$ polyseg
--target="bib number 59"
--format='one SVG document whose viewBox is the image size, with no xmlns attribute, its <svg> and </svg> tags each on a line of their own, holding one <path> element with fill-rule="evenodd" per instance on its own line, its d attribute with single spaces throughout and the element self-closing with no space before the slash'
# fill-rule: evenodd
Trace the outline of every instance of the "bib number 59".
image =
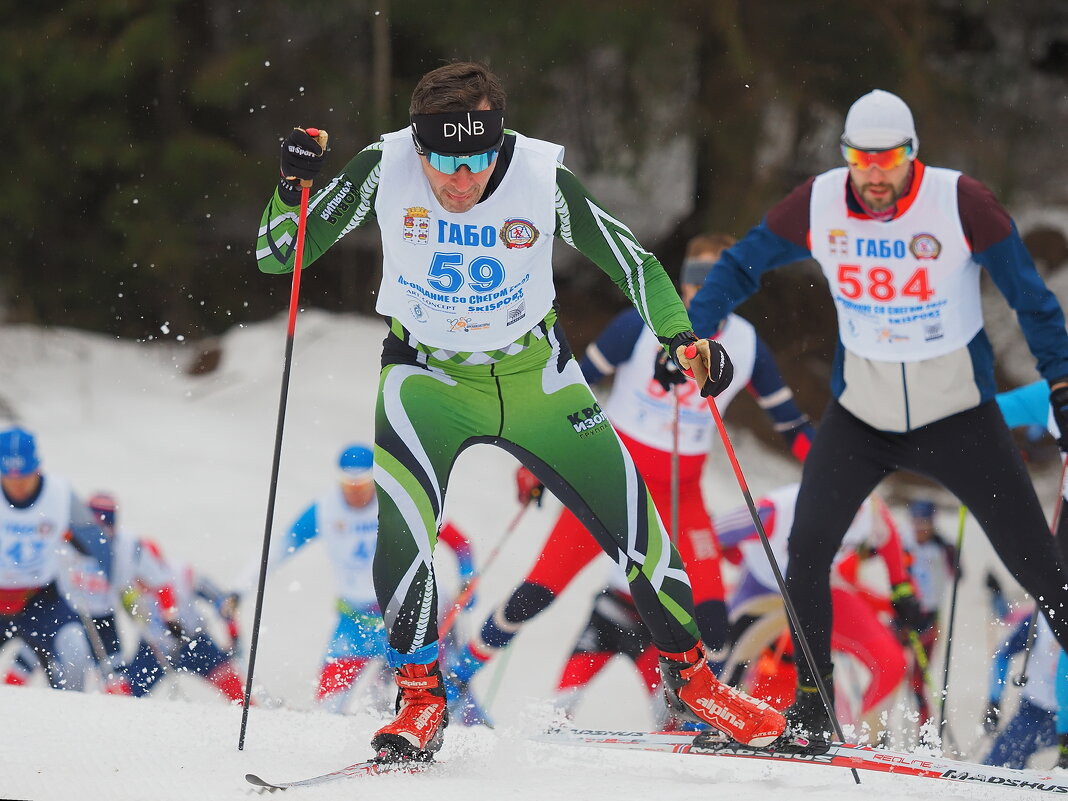
<svg viewBox="0 0 1068 801">
<path fill-rule="evenodd" d="M 504 265 L 495 258 L 484 256 L 474 257 L 467 266 L 466 277 L 463 269 L 464 261 L 463 254 L 436 252 L 429 267 L 427 283 L 436 290 L 447 293 L 456 293 L 467 282 L 473 291 L 483 293 L 493 291 L 503 284 L 505 277 Z"/>
</svg>

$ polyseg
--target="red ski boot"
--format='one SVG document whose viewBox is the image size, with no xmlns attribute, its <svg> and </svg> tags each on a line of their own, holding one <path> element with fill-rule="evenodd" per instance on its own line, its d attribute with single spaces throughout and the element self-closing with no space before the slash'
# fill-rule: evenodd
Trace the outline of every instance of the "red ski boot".
<svg viewBox="0 0 1068 801">
<path fill-rule="evenodd" d="M 785 728 L 785 717 L 767 703 L 750 697 L 741 692 L 718 681 L 707 664 L 700 644 L 683 653 L 661 653 L 660 668 L 669 704 L 680 711 L 725 733 L 740 743 L 757 747 L 767 746 L 778 738 Z"/>
<path fill-rule="evenodd" d="M 391 760 L 413 760 L 428 761 L 443 743 L 443 733 L 448 721 L 445 691 L 437 659 L 429 664 L 410 664 L 396 668 L 395 679 L 399 689 L 396 708 L 397 714 L 395 720 L 376 732 L 370 743 L 377 753 L 387 752 L 385 758 Z"/>
</svg>

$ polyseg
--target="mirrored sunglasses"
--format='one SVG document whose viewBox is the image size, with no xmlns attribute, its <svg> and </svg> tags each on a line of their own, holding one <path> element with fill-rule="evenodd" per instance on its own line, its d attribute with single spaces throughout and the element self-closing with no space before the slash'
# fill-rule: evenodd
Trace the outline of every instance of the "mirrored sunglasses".
<svg viewBox="0 0 1068 801">
<path fill-rule="evenodd" d="M 853 147 L 843 142 L 841 146 L 842 155 L 849 166 L 864 170 L 876 167 L 884 171 L 893 169 L 905 163 L 912 157 L 913 147 L 911 140 L 897 147 L 881 150 L 865 150 Z"/>
<path fill-rule="evenodd" d="M 489 168 L 493 163 L 499 151 L 495 149 L 487 152 L 474 155 L 460 156 L 441 155 L 427 150 L 425 154 L 431 167 L 444 174 L 452 175 L 462 166 L 467 166 L 472 173 L 478 173 Z"/>
</svg>

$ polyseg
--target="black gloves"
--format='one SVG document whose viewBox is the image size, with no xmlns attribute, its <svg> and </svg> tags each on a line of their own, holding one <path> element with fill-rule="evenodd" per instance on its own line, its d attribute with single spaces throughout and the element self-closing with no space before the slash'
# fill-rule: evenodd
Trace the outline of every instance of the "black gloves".
<svg viewBox="0 0 1068 801">
<path fill-rule="evenodd" d="M 168 632 L 180 642 L 185 641 L 185 633 L 184 629 L 179 621 L 175 619 L 175 620 L 166 621 L 165 626 Z"/>
<path fill-rule="evenodd" d="M 296 127 L 281 144 L 279 197 L 286 205 L 296 205 L 300 203 L 301 186 L 300 182 L 314 180 L 321 171 L 325 151 L 323 146 L 315 139 L 323 133 L 315 128 L 302 129 Z"/>
<path fill-rule="evenodd" d="M 1058 444 L 1062 452 L 1068 453 L 1068 386 L 1059 386 L 1050 392 L 1050 403 L 1054 419 L 1060 432 Z M 1059 379 L 1057 383 L 1063 379 Z"/>
<path fill-rule="evenodd" d="M 890 599 L 895 615 L 895 619 L 899 628 L 915 631 L 920 631 L 924 628 L 925 616 L 914 593 L 912 586 L 909 582 L 900 582 L 892 588 Z"/>
<path fill-rule="evenodd" d="M 662 350 L 658 352 L 654 366 L 653 378 L 659 383 L 666 392 L 670 393 L 674 385 L 685 384 L 687 379 L 672 359 L 668 355 L 666 351 Z"/>
<path fill-rule="evenodd" d="M 673 337 L 668 345 L 670 354 L 681 369 L 697 381 L 703 397 L 715 397 L 728 387 L 733 377 L 733 365 L 724 348 L 717 342 L 711 339 L 698 339 L 693 332 L 684 332 Z"/>
</svg>

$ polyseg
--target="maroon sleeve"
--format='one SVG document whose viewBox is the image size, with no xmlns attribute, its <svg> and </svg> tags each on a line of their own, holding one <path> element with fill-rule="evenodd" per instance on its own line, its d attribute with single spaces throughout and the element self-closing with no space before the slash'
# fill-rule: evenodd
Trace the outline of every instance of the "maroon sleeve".
<svg viewBox="0 0 1068 801">
<path fill-rule="evenodd" d="M 1009 236 L 1012 230 L 1012 222 L 1008 213 L 998 202 L 989 188 L 980 182 L 965 175 L 960 175 L 957 187 L 959 213 L 963 230 L 973 253 L 980 253 Z"/>
<path fill-rule="evenodd" d="M 766 216 L 767 227 L 775 234 L 792 243 L 807 250 L 809 246 L 808 238 L 810 227 L 810 204 L 812 189 L 815 177 L 812 177 L 789 193 L 785 198 L 769 210 Z"/>
</svg>

